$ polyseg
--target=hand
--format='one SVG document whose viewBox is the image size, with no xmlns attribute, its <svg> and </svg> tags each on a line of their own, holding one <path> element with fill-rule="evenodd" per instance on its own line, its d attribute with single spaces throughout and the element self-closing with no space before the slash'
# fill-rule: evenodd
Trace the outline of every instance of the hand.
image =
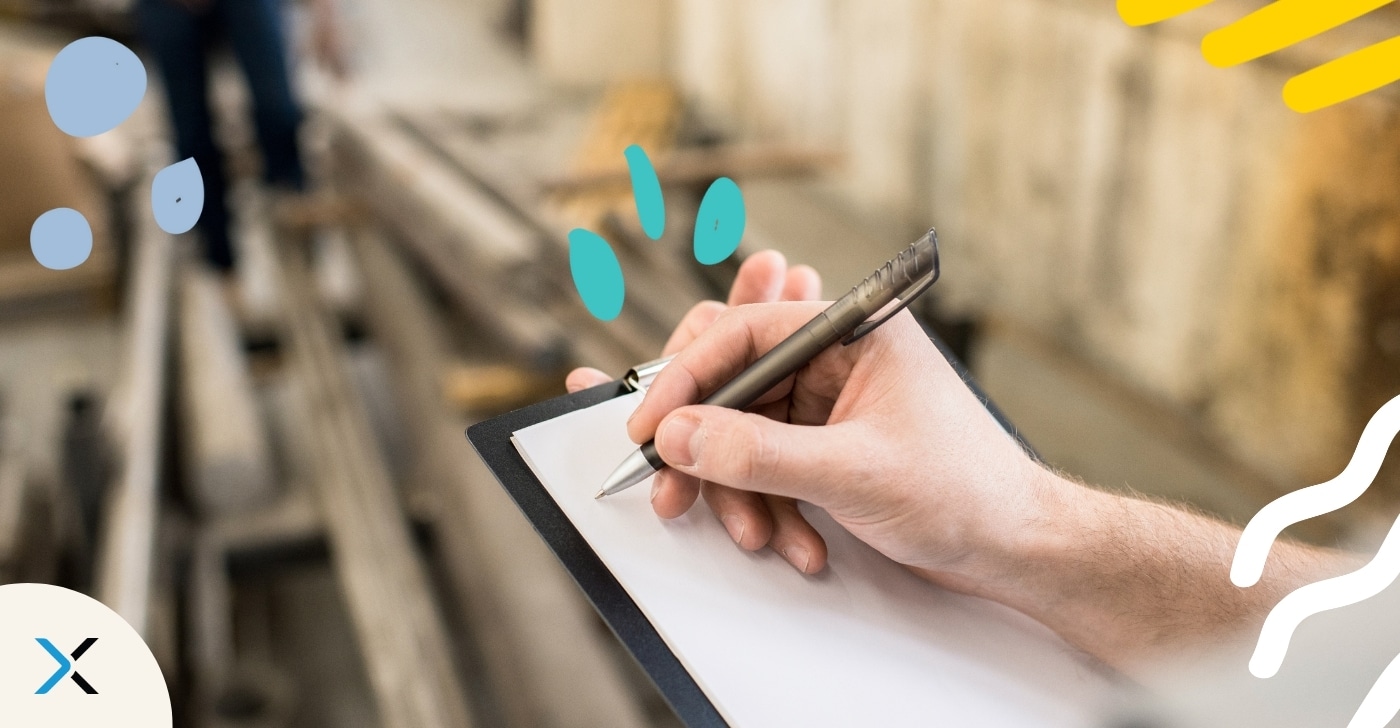
<svg viewBox="0 0 1400 728">
<path fill-rule="evenodd" d="M 655 477 L 652 506 L 663 517 L 676 517 L 693 505 L 699 491 L 739 545 L 753 550 L 769 545 L 806 574 L 825 567 L 826 546 L 793 505 L 798 498 L 823 509 L 858 538 L 937 585 L 1001 602 L 1046 624 L 1074 645 L 1116 666 L 1129 667 L 1145 657 L 1219 645 L 1243 628 L 1250 636 L 1280 595 L 1299 585 L 1356 565 L 1336 553 L 1280 542 L 1258 587 L 1242 591 L 1230 584 L 1227 572 L 1239 529 L 1186 510 L 1098 491 L 1058 476 L 1032 461 L 995 422 L 906 311 L 850 347 L 834 346 L 762 398 L 748 413 L 694 404 L 814 316 L 825 304 L 792 302 L 726 308 L 714 303 L 697 306 L 673 335 L 666 351 L 683 350 L 653 383 L 627 429 L 638 444 L 655 437 L 661 457 L 670 465 Z M 781 258 L 755 255 L 741 270 L 730 303 L 815 296 L 815 274 L 786 270 Z M 569 375 L 571 391 L 609 381 L 603 373 L 584 369 Z"/>
<path fill-rule="evenodd" d="M 748 534 L 770 532 L 768 543 L 798 569 L 813 574 L 825 565 L 825 544 L 795 508 L 795 498 L 820 506 L 857 537 L 937 583 L 963 591 L 974 591 L 975 582 L 1005 564 L 995 557 L 1006 552 L 1024 523 L 1044 512 L 1041 502 L 1052 478 L 1001 429 L 906 311 L 852 346 L 834 346 L 763 397 L 750 413 L 694 404 L 821 311 L 824 303 L 784 303 L 741 307 L 723 313 L 657 377 L 627 428 L 634 442 L 656 438 L 659 453 L 671 468 L 660 473 L 656 508 L 663 516 L 690 507 L 681 479 L 702 479 L 708 503 L 743 547 L 755 547 Z"/>
<path fill-rule="evenodd" d="M 788 498 L 740 493 L 675 470 L 666 469 L 657 474 L 653 481 L 652 505 L 658 515 L 664 518 L 674 518 L 686 513 L 701 492 L 736 542 L 746 549 L 757 550 L 770 545 L 800 569 L 819 569 L 825 558 L 824 549 L 816 562 L 809 561 L 810 547 L 805 553 L 798 549 L 814 539 L 819 546 L 820 540 L 798 513 L 793 500 Z M 751 255 L 741 266 L 728 298 L 728 306 L 712 301 L 698 303 L 684 318 L 663 349 L 663 356 L 674 354 L 687 346 L 730 307 L 778 301 L 809 301 L 817 299 L 822 291 L 820 277 L 811 267 L 799 265 L 789 269 L 781 253 L 769 250 Z M 581 368 L 573 371 L 566 380 L 566 388 L 572 392 L 611 381 L 611 377 L 597 369 Z M 732 504 L 742 507 L 744 515 L 737 514 Z"/>
</svg>

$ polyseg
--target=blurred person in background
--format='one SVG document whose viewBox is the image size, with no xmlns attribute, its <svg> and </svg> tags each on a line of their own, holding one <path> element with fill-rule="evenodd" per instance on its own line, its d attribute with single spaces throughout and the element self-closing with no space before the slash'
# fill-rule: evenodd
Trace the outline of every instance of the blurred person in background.
<svg viewBox="0 0 1400 728">
<path fill-rule="evenodd" d="M 271 188 L 298 197 L 307 189 L 298 132 L 303 113 L 293 91 L 280 0 L 138 0 L 136 15 L 139 34 L 155 60 L 164 82 L 178 159 L 194 158 L 201 171 L 205 188 L 205 206 L 199 222 L 203 239 L 203 255 L 208 264 L 228 278 L 237 262 L 230 240 L 230 217 L 226 199 L 229 181 L 224 158 L 214 139 L 210 89 L 210 52 L 218 39 L 227 40 L 251 93 L 257 140 L 262 153 L 262 178 Z M 323 64 L 339 77 L 345 73 L 343 54 L 334 23 L 331 0 L 311 0 L 315 49 Z"/>
</svg>

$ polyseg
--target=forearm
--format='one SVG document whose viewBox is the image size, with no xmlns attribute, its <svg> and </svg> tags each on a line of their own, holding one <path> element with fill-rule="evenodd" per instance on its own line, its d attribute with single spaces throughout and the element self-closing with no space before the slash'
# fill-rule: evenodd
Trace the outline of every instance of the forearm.
<svg viewBox="0 0 1400 728">
<path fill-rule="evenodd" d="M 1235 527 L 1182 508 L 1101 492 L 1042 471 L 1033 487 L 1038 507 L 1019 518 L 1021 526 L 979 563 L 981 574 L 972 591 L 1014 607 L 1047 625 L 1071 643 L 1117 667 L 1126 669 L 1153 658 L 1186 655 L 1233 641 L 1252 642 L 1269 610 L 1287 593 L 1307 583 L 1349 571 L 1360 564 L 1353 556 L 1281 540 L 1273 548 L 1263 579 L 1254 586 L 1244 590 L 1229 582 L 1230 566 L 1240 531 Z"/>
</svg>

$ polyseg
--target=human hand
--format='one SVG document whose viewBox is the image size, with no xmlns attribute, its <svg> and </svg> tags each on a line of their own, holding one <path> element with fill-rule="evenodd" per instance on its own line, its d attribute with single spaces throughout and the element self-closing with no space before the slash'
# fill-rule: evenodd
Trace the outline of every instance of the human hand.
<svg viewBox="0 0 1400 728">
<path fill-rule="evenodd" d="M 666 468 L 653 478 L 652 508 L 663 518 L 674 518 L 686 513 L 701 492 L 716 513 L 726 514 L 723 522 L 736 542 L 748 550 L 757 550 L 771 544 L 777 551 L 790 553 L 789 560 L 797 559 L 799 552 L 788 550 L 789 545 L 817 537 L 796 510 L 795 502 L 788 498 L 737 493 L 724 486 L 702 482 L 698 477 Z M 730 307 L 778 301 L 808 301 L 817 299 L 821 292 L 821 279 L 814 269 L 801 265 L 790 268 L 778 251 L 767 250 L 751 255 L 741 266 L 730 292 L 727 305 L 711 300 L 697 304 L 683 319 L 663 349 L 663 356 L 674 354 L 687 346 Z M 572 371 L 566 380 L 567 391 L 574 392 L 611 381 L 611 377 L 597 369 L 581 368 Z M 731 503 L 750 503 L 756 517 L 743 518 L 729 514 Z M 803 557 L 800 569 L 810 566 Z"/>
<path fill-rule="evenodd" d="M 658 472 L 652 503 L 659 514 L 673 518 L 691 507 L 696 492 L 686 484 L 699 479 L 708 503 L 741 547 L 758 549 L 766 543 L 804 573 L 816 573 L 826 565 L 825 543 L 795 508 L 798 499 L 822 508 L 860 539 L 939 585 L 974 593 L 978 582 L 1006 566 L 1024 524 L 1041 517 L 1056 479 L 1029 458 L 999 426 L 906 311 L 853 345 L 832 347 L 760 399 L 749 413 L 695 404 L 821 311 L 827 304 L 808 302 L 745 306 L 725 311 L 659 374 L 627 427 L 636 443 L 655 438 L 660 456 L 672 467 Z"/>
</svg>

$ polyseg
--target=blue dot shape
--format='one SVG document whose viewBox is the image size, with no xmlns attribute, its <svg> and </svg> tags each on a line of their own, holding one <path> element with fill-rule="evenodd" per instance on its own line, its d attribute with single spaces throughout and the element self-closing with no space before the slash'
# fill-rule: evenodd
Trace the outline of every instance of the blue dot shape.
<svg viewBox="0 0 1400 728">
<path fill-rule="evenodd" d="M 714 180 L 703 197 L 697 215 L 693 244 L 695 259 L 705 265 L 713 265 L 726 259 L 736 250 L 742 238 L 746 223 L 746 209 L 742 194 L 737 184 L 726 176 Z"/>
<path fill-rule="evenodd" d="M 645 151 L 640 146 L 633 144 L 624 150 L 630 173 L 633 195 L 641 225 L 646 235 L 653 240 L 659 240 L 664 233 L 665 223 L 665 209 L 660 182 L 654 168 Z"/>
<path fill-rule="evenodd" d="M 201 171 L 192 157 L 161 169 L 153 178 L 151 190 L 151 203 L 154 216 L 160 228 L 169 234 L 181 234 L 191 229 L 197 222 L 202 212 L 204 200 L 204 186 Z"/>
<path fill-rule="evenodd" d="M 569 234 L 569 260 L 573 281 L 588 311 L 595 317 L 603 321 L 611 321 L 619 315 L 623 306 L 625 295 L 623 274 L 616 255 L 606 240 L 593 232 L 583 229 L 574 229 Z"/>
<path fill-rule="evenodd" d="M 125 121 L 140 104 L 147 88 L 147 73 L 139 58 L 123 44 L 105 37 L 91 36 L 74 41 L 66 46 L 57 54 L 48 71 L 45 84 L 45 99 L 51 118 L 60 130 L 74 137 L 90 137 L 110 130 Z"/>
<path fill-rule="evenodd" d="M 44 267 L 54 270 L 66 270 L 77 267 L 87 260 L 91 253 L 93 245 L 93 235 L 90 225 L 82 214 L 72 208 L 56 208 L 48 211 L 39 216 L 33 224 L 30 233 L 30 246 L 35 259 Z"/>
</svg>

